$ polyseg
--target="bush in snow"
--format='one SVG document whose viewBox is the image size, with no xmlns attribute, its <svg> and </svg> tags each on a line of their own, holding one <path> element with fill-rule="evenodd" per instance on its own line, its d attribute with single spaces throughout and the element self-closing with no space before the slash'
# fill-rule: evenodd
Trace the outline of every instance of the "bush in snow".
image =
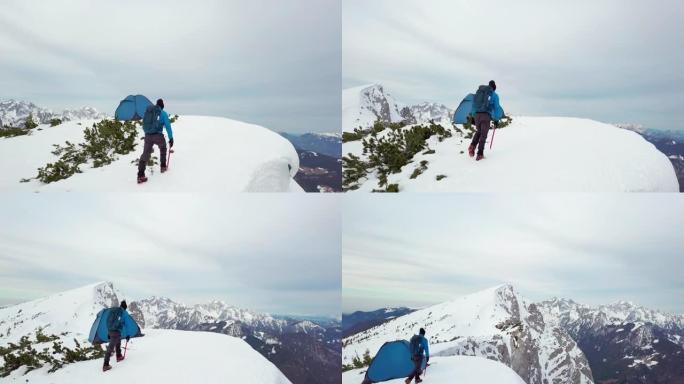
<svg viewBox="0 0 684 384">
<path fill-rule="evenodd" d="M 29 115 L 26 119 L 24 124 L 24 128 L 28 130 L 36 128 L 39 125 L 34 121 L 32 113 L 31 115 L 30 113 Z"/>
<path fill-rule="evenodd" d="M 62 124 L 63 121 L 61 119 L 57 118 L 52 118 L 50 121 L 50 126 L 53 127 L 57 126 L 58 125 Z"/>
<path fill-rule="evenodd" d="M 422 160 L 419 166 L 415 168 L 410 178 L 413 179 L 417 178 L 420 175 L 426 170 L 427 170 L 427 166 L 428 162 L 427 160 Z"/>
<path fill-rule="evenodd" d="M 342 158 L 343 166 L 343 191 L 356 190 L 359 186 L 359 180 L 367 176 L 367 169 L 368 165 L 357 156 L 350 153 L 349 155 Z"/>
<path fill-rule="evenodd" d="M 0 137 L 12 137 L 21 136 L 25 135 L 30 134 L 31 130 L 23 128 L 21 128 L 5 126 L 5 127 L 0 128 Z"/>
<path fill-rule="evenodd" d="M 81 173 L 80 166 L 92 161 L 92 167 L 97 168 L 109 164 L 117 159 L 119 155 L 124 155 L 133 151 L 136 147 L 137 129 L 136 123 L 104 119 L 88 128 L 84 128 L 84 142 L 77 145 L 68 141 L 63 145 L 54 145 L 55 149 L 52 153 L 60 159 L 38 169 L 38 174 L 35 178 L 44 183 L 49 183 L 67 178 L 76 173 Z M 23 183 L 32 179 L 22 179 Z"/>
<path fill-rule="evenodd" d="M 351 364 L 343 364 L 342 369 L 343 373 L 345 371 L 367 367 L 371 364 L 372 358 L 370 355 L 370 352 L 367 348 L 366 350 L 361 358 L 357 356 L 354 357 Z"/>
<path fill-rule="evenodd" d="M 104 357 L 104 350 L 98 346 L 89 346 L 83 347 L 74 338 L 75 348 L 64 347 L 59 335 L 47 335 L 43 333 L 42 329 L 38 329 L 35 334 L 33 340 L 28 336 L 23 336 L 18 343 L 9 343 L 5 346 L 0 348 L 0 356 L 4 362 L 0 369 L 0 377 L 6 377 L 13 371 L 23 366 L 26 367 L 26 372 L 46 366 L 50 366 L 49 372 L 53 372 L 67 364 L 86 360 L 99 359 Z"/>
</svg>

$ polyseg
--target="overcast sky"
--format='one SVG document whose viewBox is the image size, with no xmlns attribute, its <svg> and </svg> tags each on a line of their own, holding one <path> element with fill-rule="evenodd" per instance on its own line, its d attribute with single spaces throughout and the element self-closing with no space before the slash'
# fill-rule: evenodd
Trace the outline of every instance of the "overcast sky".
<svg viewBox="0 0 684 384">
<path fill-rule="evenodd" d="M 219 299 L 239 307 L 280 314 L 339 316 L 341 279 L 340 266 L 341 223 L 338 198 L 333 196 L 262 194 L 205 195 L 143 194 L 71 194 L 3 194 L 0 212 L 0 306 L 33 299 L 100 281 L 111 281 L 129 299 L 142 299 L 153 295 L 164 296 L 190 304 Z"/>
<path fill-rule="evenodd" d="M 143 93 L 152 100 L 163 97 L 170 113 L 217 115 L 259 124 L 278 131 L 301 132 L 334 132 L 340 130 L 341 80 L 341 6 L 339 0 L 259 0 L 147 1 L 123 0 L 115 1 L 63 0 L 57 1 L 12 0 L 3 2 L 0 20 L 0 97 L 27 100 L 54 110 L 88 105 L 113 114 L 119 101 L 129 94 Z"/>
<path fill-rule="evenodd" d="M 620 300 L 628 300 L 651 308 L 684 314 L 684 282 L 682 278 L 682 254 L 684 239 L 681 235 L 684 201 L 679 194 L 609 194 L 541 195 L 511 194 L 503 195 L 477 194 L 441 195 L 406 194 L 408 195 L 368 197 L 346 196 L 343 202 L 343 311 L 366 310 L 399 305 L 418 307 L 445 301 L 504 283 L 510 283 L 525 297 L 534 301 L 557 297 L 570 298 L 585 304 L 607 304 Z"/>
<path fill-rule="evenodd" d="M 485 0 L 479 1 L 457 0 L 344 0 L 343 8 L 343 88 L 370 83 L 381 83 L 401 102 L 436 101 L 455 108 L 464 96 L 491 79 L 496 79 L 503 109 L 513 114 L 571 116 L 592 118 L 603 122 L 632 122 L 659 129 L 684 129 L 680 111 L 684 102 L 684 50 L 680 49 L 684 28 L 684 2 L 677 0 L 633 1 L 610 0 L 602 1 Z"/>
</svg>

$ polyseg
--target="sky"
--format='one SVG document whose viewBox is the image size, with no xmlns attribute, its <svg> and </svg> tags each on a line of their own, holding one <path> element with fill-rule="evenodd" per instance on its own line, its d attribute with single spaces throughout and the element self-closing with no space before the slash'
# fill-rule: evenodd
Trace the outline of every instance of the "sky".
<svg viewBox="0 0 684 384">
<path fill-rule="evenodd" d="M 3 194 L 0 206 L 0 284 L 0 306 L 14 304 L 101 281 L 110 281 L 130 300 L 147 298 L 153 295 L 166 297 L 189 304 L 219 300 L 243 308 L 283 315 L 312 315 L 340 317 L 340 293 L 341 281 L 340 264 L 341 220 L 338 196 L 265 194 L 197 195 L 185 194 Z"/>
<path fill-rule="evenodd" d="M 657 129 L 684 129 L 680 109 L 684 101 L 684 50 L 680 49 L 684 28 L 684 2 L 677 0 L 633 1 L 608 0 L 602 1 L 485 0 L 479 1 L 457 0 L 375 0 L 344 0 L 342 12 L 343 88 L 379 82 L 402 103 L 410 104 L 425 101 L 441 102 L 454 110 L 466 94 L 475 92 L 478 86 L 494 78 L 503 108 L 510 114 L 585 117 L 609 123 L 634 123 Z"/>
<path fill-rule="evenodd" d="M 89 106 L 113 114 L 120 100 L 129 94 L 144 94 L 153 101 L 161 97 L 170 113 L 223 116 L 261 125 L 277 131 L 300 132 L 340 132 L 341 78 L 341 6 L 339 0 L 300 0 L 296 1 L 260 0 L 146 1 L 124 0 L 94 3 L 88 0 L 64 0 L 47 2 L 35 0 L 4 0 L 0 19 L 0 97 L 26 100 L 54 110 Z"/>
<path fill-rule="evenodd" d="M 345 196 L 343 203 L 342 267 L 343 313 L 394 306 L 422 307 L 450 300 L 505 283 L 511 284 L 525 298 L 535 301 L 555 297 L 572 299 L 587 305 L 608 304 L 623 300 L 672 313 L 684 314 L 684 282 L 682 278 L 682 254 L 684 239 L 681 235 L 681 224 L 684 213 L 684 201 L 679 194 L 457 194 L 406 194 L 408 195 L 368 197 Z"/>
</svg>

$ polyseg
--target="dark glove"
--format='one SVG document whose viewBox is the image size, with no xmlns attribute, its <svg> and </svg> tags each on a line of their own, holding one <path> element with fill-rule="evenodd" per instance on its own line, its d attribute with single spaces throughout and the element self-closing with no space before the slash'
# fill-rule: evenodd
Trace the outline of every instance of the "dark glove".
<svg viewBox="0 0 684 384">
<path fill-rule="evenodd" d="M 126 339 L 127 343 L 130 339 L 130 336 L 127 336 Z"/>
<path fill-rule="evenodd" d="M 169 141 L 169 147 L 173 147 L 174 143 L 174 141 L 175 140 L 171 139 Z"/>
<path fill-rule="evenodd" d="M 499 127 L 499 121 L 494 121 L 494 127 L 497 128 Z"/>
</svg>

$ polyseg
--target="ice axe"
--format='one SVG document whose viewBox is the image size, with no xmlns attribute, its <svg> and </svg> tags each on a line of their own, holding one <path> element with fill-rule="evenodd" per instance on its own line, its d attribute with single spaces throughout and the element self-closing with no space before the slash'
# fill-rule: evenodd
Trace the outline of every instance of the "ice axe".
<svg viewBox="0 0 684 384">
<path fill-rule="evenodd" d="M 127 351 L 127 347 L 129 340 L 126 340 L 126 342 L 123 349 L 124 349 L 124 351 L 123 358 L 125 359 Z"/>
<path fill-rule="evenodd" d="M 496 128 L 497 128 L 495 124 L 494 129 L 492 133 L 492 137 L 490 143 L 490 150 L 491 150 L 493 145 L 495 132 L 496 132 Z"/>
<path fill-rule="evenodd" d="M 169 152 L 167 158 L 167 169 L 170 165 L 171 154 L 175 152 L 174 151 L 173 149 L 169 148 Z"/>
</svg>

